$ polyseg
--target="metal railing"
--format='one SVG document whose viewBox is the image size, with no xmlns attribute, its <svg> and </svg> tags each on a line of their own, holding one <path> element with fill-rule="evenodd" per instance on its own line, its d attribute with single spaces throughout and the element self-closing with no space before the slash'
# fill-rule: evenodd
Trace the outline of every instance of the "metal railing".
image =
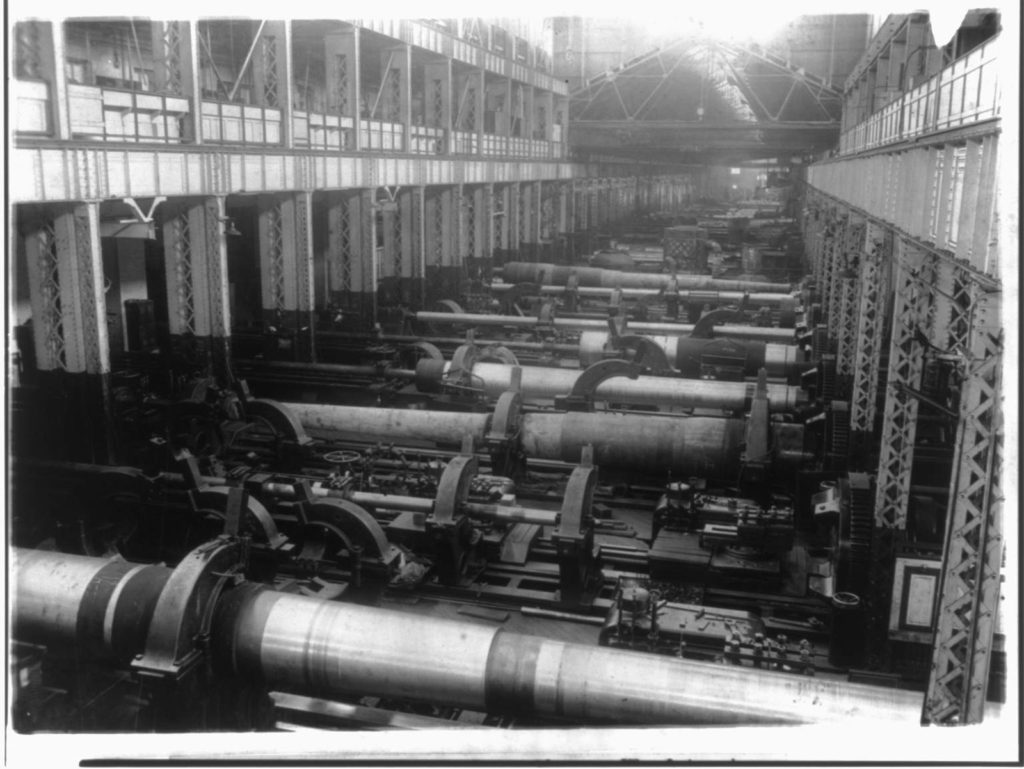
<svg viewBox="0 0 1024 769">
<path fill-rule="evenodd" d="M 282 141 L 282 113 L 279 109 L 220 102 L 202 101 L 201 108 L 202 134 L 204 142 L 213 143 L 237 144 L 281 145 Z"/>
<path fill-rule="evenodd" d="M 997 49 L 999 38 L 994 38 L 951 64 L 935 76 L 900 97 L 840 136 L 839 155 L 847 155 L 916 138 L 931 133 L 969 125 L 997 117 L 1000 113 L 1000 90 L 998 78 Z"/>
<path fill-rule="evenodd" d="M 325 150 L 350 150 L 355 148 L 354 133 L 354 119 L 351 117 L 295 110 L 292 115 L 293 130 L 292 139 L 294 147 Z"/>
<path fill-rule="evenodd" d="M 68 87 L 69 124 L 73 138 L 117 142 L 191 143 L 199 135 L 204 143 L 226 145 L 283 146 L 285 113 L 280 109 L 204 100 L 200 104 L 197 127 L 189 98 L 71 83 Z M 291 115 L 291 145 L 298 149 L 349 152 L 356 151 L 356 130 L 360 131 L 359 149 L 370 152 L 404 152 L 422 155 L 473 155 L 491 158 L 560 159 L 566 156 L 561 125 L 550 126 L 553 140 L 506 136 L 415 125 L 409 127 L 408 147 L 403 123 L 362 119 L 357 122 L 351 117 L 295 109 Z M 21 135 L 52 135 L 52 90 L 46 81 L 15 80 L 12 89 L 16 109 L 15 132 Z"/>
<path fill-rule="evenodd" d="M 445 129 L 416 125 L 412 125 L 410 131 L 410 146 L 409 151 L 416 154 L 443 154 L 445 150 Z"/>
<path fill-rule="evenodd" d="M 191 111 L 189 100 L 182 97 L 72 83 L 68 87 L 69 126 L 73 137 L 109 141 L 174 143 L 189 141 L 190 125 L 188 118 Z"/>
<path fill-rule="evenodd" d="M 404 126 L 400 123 L 396 123 L 385 121 L 361 119 L 359 124 L 361 147 L 365 150 L 390 151 L 404 151 Z"/>
</svg>

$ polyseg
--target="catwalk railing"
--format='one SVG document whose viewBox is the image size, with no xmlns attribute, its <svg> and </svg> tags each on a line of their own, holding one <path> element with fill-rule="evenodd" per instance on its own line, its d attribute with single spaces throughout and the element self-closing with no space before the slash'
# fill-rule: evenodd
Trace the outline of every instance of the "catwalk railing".
<svg viewBox="0 0 1024 769">
<path fill-rule="evenodd" d="M 947 67 L 935 76 L 879 110 L 866 120 L 841 135 L 838 149 L 839 155 L 848 155 L 913 139 L 933 133 L 970 125 L 1000 116 L 1000 87 L 998 75 L 998 53 L 999 37 L 985 43 Z"/>
</svg>

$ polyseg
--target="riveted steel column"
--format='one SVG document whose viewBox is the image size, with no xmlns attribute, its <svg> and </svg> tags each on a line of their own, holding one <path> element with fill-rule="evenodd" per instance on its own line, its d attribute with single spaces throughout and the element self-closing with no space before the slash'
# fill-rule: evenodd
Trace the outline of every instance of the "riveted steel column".
<svg viewBox="0 0 1024 769">
<path fill-rule="evenodd" d="M 206 231 L 205 248 L 207 299 L 204 313 L 211 344 L 213 372 L 220 382 L 227 382 L 230 377 L 230 342 L 231 338 L 230 293 L 228 270 L 226 232 L 226 199 L 222 196 L 205 198 L 203 205 Z"/>
<path fill-rule="evenodd" d="M 479 197 L 481 201 L 479 217 L 482 248 L 482 256 L 488 269 L 493 265 L 495 242 L 495 233 L 493 225 L 495 202 L 495 185 L 491 183 L 480 185 Z"/>
<path fill-rule="evenodd" d="M 426 123 L 429 127 L 443 129 L 443 142 L 442 153 L 447 155 L 452 153 L 452 143 L 450 135 L 453 120 L 452 99 L 452 60 L 447 58 L 439 63 L 428 63 L 424 65 L 424 91 Z"/>
<path fill-rule="evenodd" d="M 390 251 L 390 258 L 386 258 L 385 274 L 390 274 L 394 279 L 398 302 L 404 306 L 411 307 L 418 302 L 422 291 L 422 234 L 421 230 L 422 220 L 420 208 L 422 203 L 422 188 L 403 188 L 396 196 L 397 208 L 392 212 L 385 211 L 385 241 L 386 253 Z"/>
<path fill-rule="evenodd" d="M 956 460 L 950 486 L 949 504 L 932 664 L 922 719 L 923 723 L 977 723 L 982 720 L 991 663 L 994 628 L 1000 600 L 1000 572 L 1003 555 L 1000 484 L 1002 429 L 1001 407 L 1002 335 L 998 294 L 984 292 L 975 283 L 970 290 L 971 335 L 959 349 L 964 361 Z"/>
<path fill-rule="evenodd" d="M 890 291 L 893 241 L 892 233 L 876 224 L 868 222 L 865 240 L 865 253 L 861 260 L 858 280 L 860 289 L 851 399 L 851 430 L 857 445 L 864 445 L 874 431 L 877 406 L 879 377 L 885 322 L 891 295 Z"/>
<path fill-rule="evenodd" d="M 377 321 L 378 254 L 376 244 L 376 221 L 373 190 L 362 190 L 350 199 L 353 228 L 354 258 L 352 264 L 352 289 L 354 293 L 354 303 L 360 316 L 366 324 L 371 325 Z"/>
<path fill-rule="evenodd" d="M 189 199 L 165 202 L 161 207 L 168 317 L 172 348 L 191 360 L 203 361 L 209 371 L 228 377 L 230 325 L 230 308 L 227 269 L 227 259 L 225 198 L 218 196 L 205 199 Z"/>
<path fill-rule="evenodd" d="M 354 27 L 350 31 L 326 35 L 324 39 L 324 49 L 326 72 L 326 89 L 328 111 L 352 122 L 352 128 L 342 133 L 345 138 L 340 148 L 351 150 L 361 148 L 361 133 L 359 129 L 361 96 L 359 46 L 359 27 Z"/>
<path fill-rule="evenodd" d="M 427 277 L 428 303 L 456 295 L 458 291 L 457 258 L 459 251 L 459 216 L 456 204 L 457 193 L 454 187 L 436 187 L 430 188 L 425 207 L 427 223 L 426 228 L 428 247 L 426 259 L 427 263 Z"/>
<path fill-rule="evenodd" d="M 83 372 L 91 374 L 109 374 L 110 366 L 102 259 L 99 230 L 99 202 L 75 204 L 70 210 L 55 217 L 54 224 L 58 264 L 60 275 L 61 321 L 63 328 L 66 370 L 70 372 Z"/>
<path fill-rule="evenodd" d="M 857 342 L 859 301 L 857 296 L 859 283 L 858 276 L 864 245 L 865 222 L 861 220 L 851 220 L 848 224 L 845 240 L 836 269 L 836 314 L 834 326 L 830 317 L 830 333 L 836 341 L 836 371 L 842 385 L 840 393 L 841 397 L 845 397 L 853 374 L 854 356 Z"/>
<path fill-rule="evenodd" d="M 905 529 L 918 414 L 918 400 L 904 389 L 919 390 L 924 363 L 924 349 L 919 335 L 921 330 L 926 328 L 929 309 L 929 285 L 932 277 L 931 258 L 919 249 L 900 239 L 896 248 L 895 299 L 890 350 L 875 509 L 876 525 L 885 528 Z"/>
<path fill-rule="evenodd" d="M 261 266 L 262 305 L 265 328 L 288 329 L 295 333 L 298 346 L 296 354 L 304 358 L 310 356 L 313 334 L 313 259 L 311 210 L 313 193 L 306 191 L 297 193 L 259 197 L 259 245 Z"/>
<path fill-rule="evenodd" d="M 530 236 L 534 242 L 539 244 L 543 237 L 543 193 L 541 180 L 531 183 L 531 205 L 530 209 L 531 217 L 531 223 Z"/>
<path fill-rule="evenodd" d="M 40 76 L 49 80 L 53 88 L 50 101 L 54 130 L 56 138 L 66 140 L 71 138 L 71 131 L 66 70 L 65 69 L 66 54 L 64 22 L 39 22 L 26 22 L 37 26 L 39 32 L 40 58 L 41 67 Z"/>
<path fill-rule="evenodd" d="M 371 117 L 393 123 L 401 124 L 403 128 L 403 141 L 400 150 L 408 152 L 410 148 L 411 132 L 411 45 L 398 45 L 381 50 L 381 95 L 379 113 Z"/>
<path fill-rule="evenodd" d="M 25 242 L 30 295 L 33 312 L 33 332 L 37 367 L 49 392 L 58 396 L 54 406 L 68 411 L 62 419 L 73 420 L 78 429 L 62 438 L 64 449 L 71 458 L 104 463 L 112 460 L 114 451 L 109 380 L 110 360 L 103 268 L 99 229 L 99 202 L 85 202 L 61 207 L 43 215 L 37 224 L 30 228 Z M 73 423 L 66 421 L 60 427 Z"/>
<path fill-rule="evenodd" d="M 189 98 L 193 98 L 195 87 L 195 72 L 193 61 L 191 23 L 180 21 L 152 21 L 150 25 L 152 42 L 154 87 L 157 92 Z M 185 138 L 195 137 L 195 123 L 200 110 L 197 102 L 191 114 L 183 121 Z"/>
</svg>

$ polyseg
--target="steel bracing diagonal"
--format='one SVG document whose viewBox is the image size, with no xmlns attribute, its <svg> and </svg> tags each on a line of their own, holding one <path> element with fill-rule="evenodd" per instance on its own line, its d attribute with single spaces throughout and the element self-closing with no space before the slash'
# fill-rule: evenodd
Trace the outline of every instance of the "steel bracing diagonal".
<svg viewBox="0 0 1024 769">
<path fill-rule="evenodd" d="M 854 356 L 851 407 L 851 429 L 862 434 L 870 433 L 874 426 L 883 340 L 886 300 L 889 295 L 888 276 L 888 262 L 891 258 L 892 248 L 892 238 L 879 227 L 868 224 L 864 254 L 861 260 L 858 282 L 860 288 L 855 351 Z"/>
<path fill-rule="evenodd" d="M 998 296 L 980 293 L 975 286 L 970 307 L 972 333 L 957 350 L 962 355 L 963 375 L 955 470 L 950 485 L 950 495 L 932 666 L 922 717 L 924 723 L 976 723 L 982 720 L 991 661 L 994 629 L 999 600 L 1000 571 L 1003 552 L 1000 487 L 1002 426 L 1000 400 L 1002 351 Z"/>
<path fill-rule="evenodd" d="M 895 291 L 895 303 L 887 382 L 887 393 L 881 438 L 875 509 L 876 525 L 885 528 L 905 529 L 906 525 L 918 414 L 918 400 L 907 392 L 907 388 L 918 391 L 924 365 L 925 351 L 918 333 L 926 320 L 930 302 L 929 290 L 932 256 L 903 242 L 899 249 Z"/>
</svg>

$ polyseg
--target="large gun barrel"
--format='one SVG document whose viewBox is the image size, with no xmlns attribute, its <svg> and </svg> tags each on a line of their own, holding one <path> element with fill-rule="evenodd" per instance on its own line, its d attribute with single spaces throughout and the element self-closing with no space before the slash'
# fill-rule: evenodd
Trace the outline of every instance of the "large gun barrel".
<svg viewBox="0 0 1024 769">
<path fill-rule="evenodd" d="M 225 589 L 213 603 L 209 637 L 202 646 L 218 673 L 241 677 L 275 690 L 323 697 L 376 696 L 442 704 L 487 712 L 548 717 L 586 723 L 657 724 L 795 724 L 866 718 L 917 724 L 922 696 L 904 691 L 713 664 L 558 641 L 475 624 L 277 592 L 257 584 L 244 582 Z M 51 552 L 18 550 L 14 552 L 13 623 L 14 639 L 46 644 L 71 643 L 112 656 L 124 663 L 153 643 L 161 625 L 153 610 L 177 582 L 175 569 Z M 218 571 L 210 570 L 209 579 L 220 579 Z"/>
</svg>

